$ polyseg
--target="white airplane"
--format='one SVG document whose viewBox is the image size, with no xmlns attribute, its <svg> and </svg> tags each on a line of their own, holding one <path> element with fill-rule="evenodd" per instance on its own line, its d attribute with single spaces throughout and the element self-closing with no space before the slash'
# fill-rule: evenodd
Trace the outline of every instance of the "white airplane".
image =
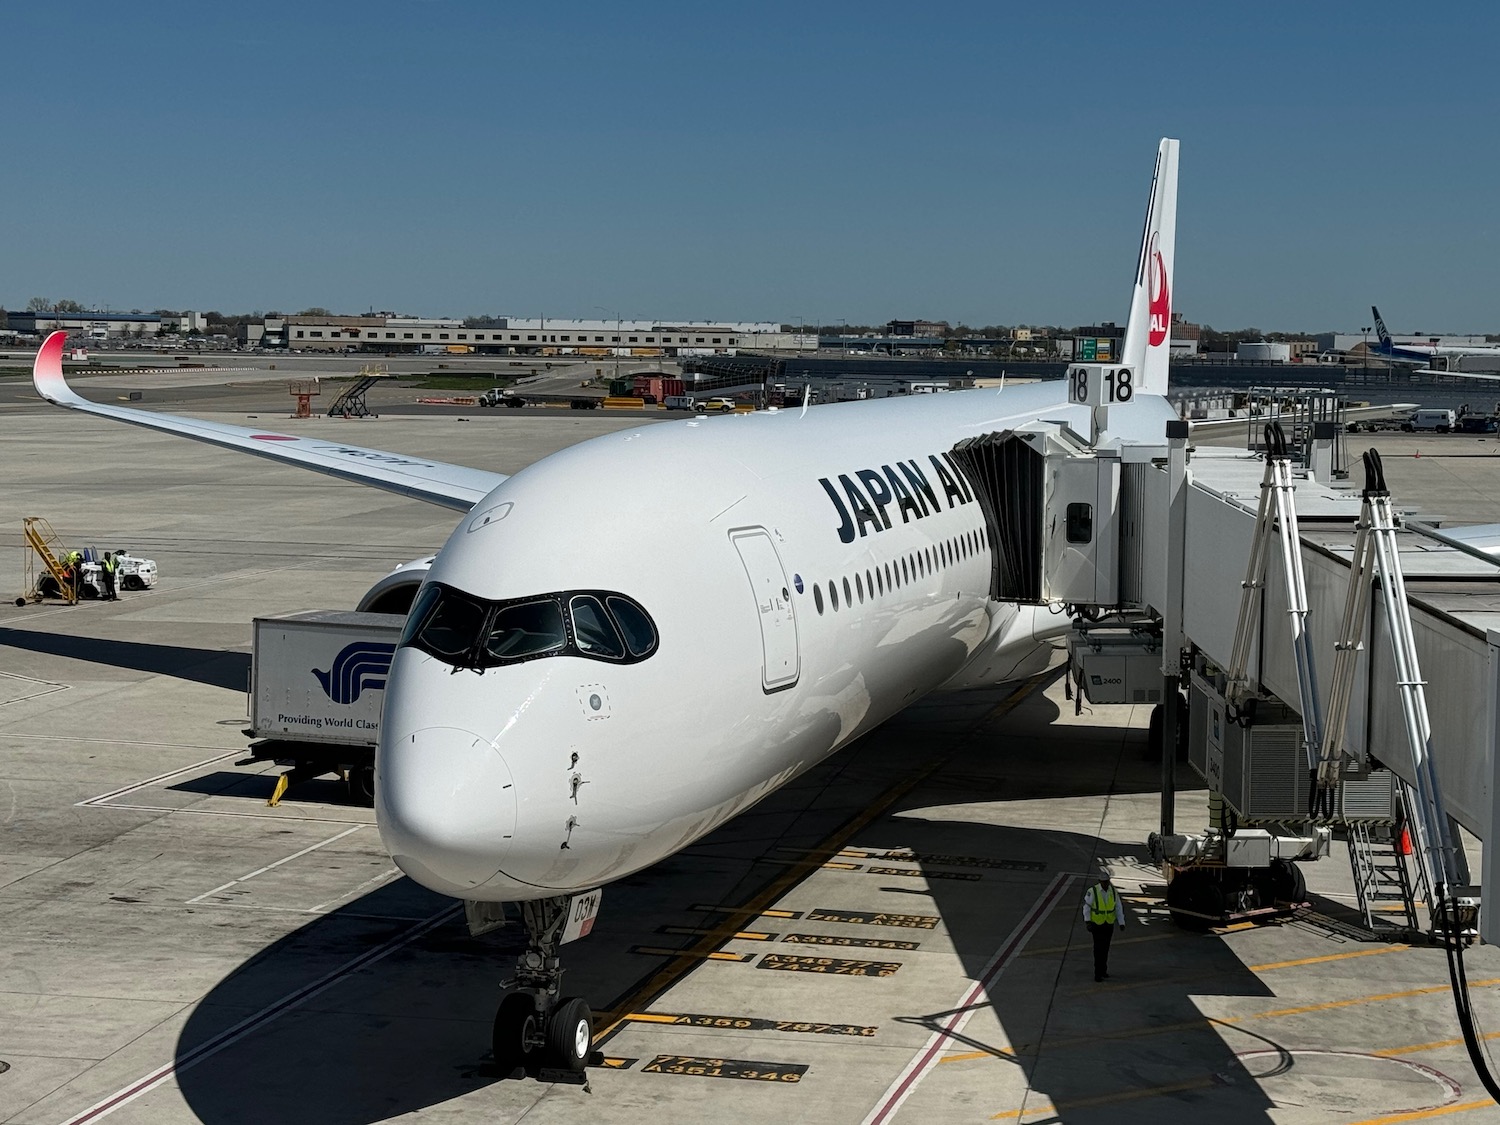
<svg viewBox="0 0 1500 1125">
<path fill-rule="evenodd" d="M 993 599 L 992 581 L 1016 550 L 991 530 L 974 484 L 949 454 L 957 442 L 1046 418 L 1087 435 L 1100 419 L 1068 399 L 1068 381 L 655 424 L 598 438 L 551 455 L 511 477 L 415 457 L 86 401 L 64 383 L 61 333 L 43 343 L 33 372 L 36 390 L 51 403 L 267 457 L 456 509 L 465 513 L 442 550 L 383 579 L 362 606 L 411 609 L 388 679 L 377 764 L 376 816 L 383 842 L 402 871 L 431 890 L 468 900 L 519 903 L 530 941 L 495 1020 L 494 1049 L 500 1072 L 583 1069 L 592 1046 L 589 1005 L 560 995 L 560 943 L 590 923 L 600 887 L 671 856 L 930 692 L 1001 683 L 1045 668 L 1070 621 L 1060 608 Z M 1175 413 L 1166 400 L 1178 141 L 1160 142 L 1123 354 L 1127 367 L 1109 435 L 1159 441 Z M 611 485 L 625 478 L 675 481 L 674 488 L 621 491 Z"/>
<path fill-rule="evenodd" d="M 1395 365 L 1418 368 L 1420 373 L 1445 374 L 1483 379 L 1496 379 L 1496 375 L 1461 370 L 1463 360 L 1471 358 L 1479 358 L 1493 364 L 1491 372 L 1500 368 L 1500 345 L 1441 345 L 1434 340 L 1426 344 L 1406 343 L 1395 343 L 1376 306 L 1371 307 L 1379 344 L 1373 351 Z"/>
</svg>

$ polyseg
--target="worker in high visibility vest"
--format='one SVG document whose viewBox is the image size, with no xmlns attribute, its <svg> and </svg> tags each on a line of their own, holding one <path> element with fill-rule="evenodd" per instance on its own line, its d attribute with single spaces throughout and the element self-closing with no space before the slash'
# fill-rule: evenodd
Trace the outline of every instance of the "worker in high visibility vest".
<svg viewBox="0 0 1500 1125">
<path fill-rule="evenodd" d="M 116 581 L 117 562 L 111 552 L 105 552 L 101 566 L 101 576 L 104 588 L 103 600 L 117 600 Z"/>
<path fill-rule="evenodd" d="M 1115 930 L 1124 928 L 1124 912 L 1107 871 L 1085 892 L 1083 904 L 1083 918 L 1093 938 L 1095 981 L 1099 982 L 1108 979 L 1107 963 L 1110 944 Z"/>
</svg>

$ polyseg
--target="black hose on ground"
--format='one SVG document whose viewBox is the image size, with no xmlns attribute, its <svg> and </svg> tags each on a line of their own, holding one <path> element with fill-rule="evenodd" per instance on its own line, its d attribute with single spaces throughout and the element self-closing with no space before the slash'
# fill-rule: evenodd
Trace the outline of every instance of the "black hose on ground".
<svg viewBox="0 0 1500 1125">
<path fill-rule="evenodd" d="M 1444 924 L 1440 930 L 1448 960 L 1450 980 L 1453 990 L 1456 1012 L 1469 1058 L 1487 1092 L 1496 1102 L 1500 1104 L 1500 1083 L 1495 1078 L 1475 1020 L 1463 958 L 1464 940 L 1457 928 L 1457 899 L 1450 899 L 1444 914 Z"/>
</svg>

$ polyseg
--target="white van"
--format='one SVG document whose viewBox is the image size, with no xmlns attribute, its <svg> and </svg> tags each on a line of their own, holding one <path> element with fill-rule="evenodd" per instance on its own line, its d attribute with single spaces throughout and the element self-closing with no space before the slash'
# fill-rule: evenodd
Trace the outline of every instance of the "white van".
<svg viewBox="0 0 1500 1125">
<path fill-rule="evenodd" d="M 1416 409 L 1408 423 L 1401 428 L 1410 432 L 1432 432 L 1447 433 L 1453 430 L 1456 424 L 1455 411 L 1448 409 Z"/>
</svg>

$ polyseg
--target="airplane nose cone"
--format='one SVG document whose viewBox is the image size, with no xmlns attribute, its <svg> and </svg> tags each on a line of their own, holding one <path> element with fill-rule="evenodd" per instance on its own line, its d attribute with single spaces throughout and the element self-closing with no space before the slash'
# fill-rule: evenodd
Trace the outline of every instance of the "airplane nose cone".
<svg viewBox="0 0 1500 1125">
<path fill-rule="evenodd" d="M 439 893 L 461 898 L 496 875 L 511 844 L 516 822 L 516 799 L 512 775 L 500 753 L 487 741 L 466 730 L 452 727 L 430 727 L 395 736 L 391 743 L 381 742 L 377 786 L 377 820 L 382 839 L 397 866 L 415 881 Z"/>
</svg>

